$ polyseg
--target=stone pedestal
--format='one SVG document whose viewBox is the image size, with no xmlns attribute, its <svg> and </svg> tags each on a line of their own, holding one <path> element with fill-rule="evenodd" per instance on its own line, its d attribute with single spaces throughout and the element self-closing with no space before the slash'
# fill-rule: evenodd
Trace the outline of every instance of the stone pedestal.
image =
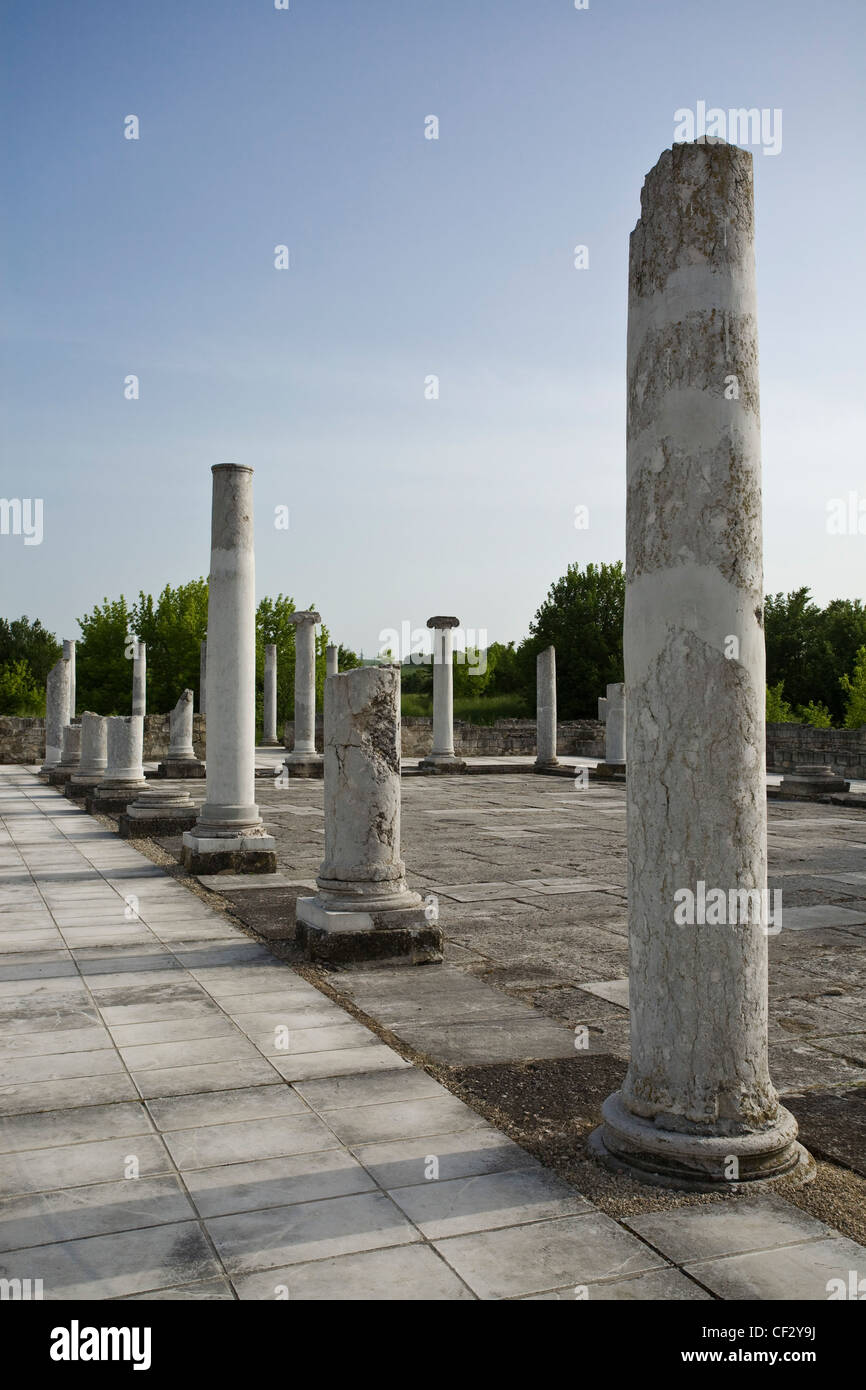
<svg viewBox="0 0 866 1390">
<path fill-rule="evenodd" d="M 333 644 L 328 644 L 325 652 L 326 660 L 326 677 L 333 675 L 338 674 L 339 647 Z"/>
<path fill-rule="evenodd" d="M 176 789 L 166 786 L 162 788 L 147 787 L 126 808 L 119 818 L 118 828 L 121 838 L 131 838 L 148 836 L 177 834 L 192 829 L 197 819 L 197 807 L 185 789 Z"/>
<path fill-rule="evenodd" d="M 850 782 L 834 772 L 831 766 L 818 764 L 798 765 L 794 772 L 786 774 L 782 779 L 778 790 L 780 796 L 798 799 L 812 799 L 834 793 L 847 793 L 850 789 Z"/>
<path fill-rule="evenodd" d="M 626 772 L 626 696 L 624 683 L 607 684 L 605 700 L 599 700 L 599 711 L 604 704 L 605 740 L 605 758 L 595 769 L 597 776 L 607 778 L 624 777 Z"/>
<path fill-rule="evenodd" d="M 274 872 L 276 867 L 275 840 L 265 832 L 255 799 L 255 601 L 252 469 L 232 463 L 213 466 L 212 526 L 208 608 L 207 732 L 206 799 L 194 827 L 183 835 L 182 862 L 191 874 L 210 873 L 225 869 L 235 872 Z"/>
<path fill-rule="evenodd" d="M 537 683 L 537 754 L 534 767 L 541 771 L 558 765 L 557 750 L 557 709 L 555 648 L 551 646 L 538 654 L 536 663 Z"/>
<path fill-rule="evenodd" d="M 668 150 L 647 177 L 641 197 L 641 218 L 631 237 L 628 347 L 627 578 L 624 635 L 628 752 L 627 804 L 631 1057 L 623 1088 L 605 1102 L 593 1145 L 607 1162 L 650 1184 L 707 1190 L 811 1174 L 812 1163 L 796 1140 L 797 1122 L 780 1104 L 768 1071 L 765 708 L 758 361 L 753 246 L 752 155 L 726 143 L 701 141 Z M 678 911 L 686 890 L 694 904 L 700 883 L 728 897 L 757 892 L 764 898 L 757 922 L 735 905 L 727 925 L 704 924 L 702 909 L 689 919 Z M 739 390 L 725 391 L 733 375 Z"/>
<path fill-rule="evenodd" d="M 143 735 L 143 715 L 107 717 L 107 763 L 103 779 L 87 799 L 87 810 L 119 815 L 146 785 L 142 765 Z"/>
<path fill-rule="evenodd" d="M 61 755 L 60 762 L 49 772 L 48 779 L 51 785 L 65 787 L 77 770 L 80 762 L 81 738 L 81 723 L 73 723 L 65 726 L 62 732 Z"/>
<path fill-rule="evenodd" d="M 277 735 L 277 649 L 275 644 L 266 644 L 264 655 L 263 731 L 263 746 L 279 746 Z"/>
<path fill-rule="evenodd" d="M 204 716 L 206 715 L 207 660 L 207 640 L 205 639 L 200 642 L 200 681 L 199 704 L 199 713 Z"/>
<path fill-rule="evenodd" d="M 104 778 L 107 765 L 107 723 L 106 719 L 92 712 L 87 711 L 82 714 L 80 724 L 80 756 L 78 766 L 66 784 L 65 795 L 71 799 L 85 798 Z"/>
<path fill-rule="evenodd" d="M 69 662 L 68 716 L 65 722 L 70 723 L 75 719 L 77 694 L 76 677 L 76 640 L 64 639 L 63 644 L 63 658 Z"/>
<path fill-rule="evenodd" d="M 46 683 L 46 743 L 45 758 L 40 774 L 42 780 L 47 782 L 52 771 L 59 765 L 62 753 L 63 728 L 68 724 L 70 667 L 68 659 L 61 657 L 49 671 Z"/>
<path fill-rule="evenodd" d="M 192 742 L 193 736 L 194 693 L 186 688 L 170 715 L 170 741 L 167 757 L 158 765 L 157 774 L 160 778 L 179 779 L 203 779 L 206 774 L 205 764 L 196 756 Z"/>
<path fill-rule="evenodd" d="M 394 666 L 358 668 L 327 679 L 325 690 L 325 750 L 324 759 L 325 857 L 317 877 L 317 895 L 296 902 L 297 937 L 311 958 L 335 963 L 442 960 L 442 934 L 434 915 L 406 885 L 404 865 L 400 856 L 400 672 Z"/>
<path fill-rule="evenodd" d="M 452 629 L 460 624 L 458 618 L 451 616 L 435 616 L 428 619 L 427 627 L 433 630 L 433 743 L 431 751 L 419 764 L 419 769 L 428 773 L 462 773 L 466 771 L 466 763 L 455 755 L 453 729 L 453 646 Z"/>
<path fill-rule="evenodd" d="M 323 758 L 315 748 L 315 714 L 316 698 L 315 675 L 315 629 L 321 618 L 319 613 L 311 610 L 294 612 L 289 619 L 295 626 L 294 735 L 293 748 L 286 758 L 284 764 L 289 777 L 321 778 L 323 774 Z"/>
<path fill-rule="evenodd" d="M 146 712 L 146 644 L 139 641 L 136 645 L 133 660 L 132 714 L 144 716 Z"/>
</svg>

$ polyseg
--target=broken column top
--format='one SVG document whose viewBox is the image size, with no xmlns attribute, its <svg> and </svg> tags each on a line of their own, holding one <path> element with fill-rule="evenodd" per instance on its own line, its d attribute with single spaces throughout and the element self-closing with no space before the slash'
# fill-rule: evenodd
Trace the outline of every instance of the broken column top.
<svg viewBox="0 0 866 1390">
<path fill-rule="evenodd" d="M 426 624 L 428 628 L 454 628 L 459 626 L 459 618 L 451 616 L 435 616 L 428 619 Z"/>
<path fill-rule="evenodd" d="M 289 615 L 288 621 L 295 625 L 301 625 L 306 623 L 317 624 L 322 621 L 321 616 L 316 610 L 299 610 Z"/>
</svg>

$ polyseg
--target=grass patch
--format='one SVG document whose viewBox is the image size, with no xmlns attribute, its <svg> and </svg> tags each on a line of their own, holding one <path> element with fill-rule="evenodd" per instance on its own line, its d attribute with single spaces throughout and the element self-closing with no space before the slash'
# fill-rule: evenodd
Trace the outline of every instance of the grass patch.
<svg viewBox="0 0 866 1390">
<path fill-rule="evenodd" d="M 525 700 L 518 694 L 502 694 L 490 696 L 454 697 L 454 719 L 481 725 L 492 725 L 496 720 L 508 718 L 526 718 L 530 715 Z M 432 697 L 419 694 L 403 694 L 401 704 L 401 712 L 404 717 L 432 717 Z"/>
</svg>

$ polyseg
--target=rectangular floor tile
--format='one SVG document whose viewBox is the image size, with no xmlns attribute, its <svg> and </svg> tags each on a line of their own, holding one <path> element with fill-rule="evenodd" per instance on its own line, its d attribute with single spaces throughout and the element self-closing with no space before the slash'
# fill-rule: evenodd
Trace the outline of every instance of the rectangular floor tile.
<svg viewBox="0 0 866 1390">
<path fill-rule="evenodd" d="M 265 1159 L 338 1147 L 338 1141 L 324 1122 L 312 1114 L 298 1116 L 263 1118 L 226 1124 L 211 1124 L 198 1128 L 169 1131 L 164 1136 L 165 1142 L 176 1164 L 181 1170 Z"/>
<path fill-rule="evenodd" d="M 161 1178 L 125 1179 L 62 1191 L 15 1197 L 0 1202 L 0 1249 L 7 1250 L 129 1230 L 140 1227 L 195 1219 L 195 1211 L 175 1176 Z"/>
<path fill-rule="evenodd" d="M 543 1170 L 524 1169 L 456 1179 L 449 1181 L 433 1180 L 418 1185 L 389 1190 L 389 1194 L 394 1201 L 430 1240 L 484 1230 L 573 1215 L 592 1210 L 589 1203 L 569 1185 L 555 1175 Z"/>
<path fill-rule="evenodd" d="M 34 1248 L 0 1255 L 0 1277 L 40 1277 L 43 1281 L 43 1295 L 46 1300 L 105 1300 L 128 1294 L 163 1288 L 219 1275 L 221 1271 L 198 1225 L 192 1222 L 182 1222 Z"/>
<path fill-rule="evenodd" d="M 196 1170 L 184 1170 L 184 1180 L 199 1211 L 205 1217 L 313 1201 L 375 1190 L 375 1183 L 366 1170 L 340 1147 L 307 1153 Z"/>
<path fill-rule="evenodd" d="M 692 1262 L 684 1270 L 722 1299 L 750 1301 L 827 1301 L 834 1291 L 839 1298 L 850 1298 L 850 1272 L 855 1271 L 859 1280 L 866 1276 L 866 1248 L 842 1236 L 837 1237 L 766 1251 Z"/>
<path fill-rule="evenodd" d="M 474 1300 L 474 1295 L 443 1261 L 428 1247 L 420 1245 L 400 1245 L 386 1249 L 353 1254 L 236 1277 L 233 1282 L 239 1298 L 245 1300 L 288 1299 L 292 1301 L 439 1301 Z"/>
</svg>

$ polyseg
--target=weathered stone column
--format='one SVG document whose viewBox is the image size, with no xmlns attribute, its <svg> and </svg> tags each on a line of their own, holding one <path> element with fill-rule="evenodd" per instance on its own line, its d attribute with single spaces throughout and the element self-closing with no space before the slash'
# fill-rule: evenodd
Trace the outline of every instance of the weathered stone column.
<svg viewBox="0 0 866 1390">
<path fill-rule="evenodd" d="M 765 706 L 758 363 L 753 241 L 752 156 L 723 142 L 700 141 L 665 152 L 644 183 L 640 219 L 631 237 L 628 346 L 627 583 L 624 635 L 629 757 L 627 790 L 631 1061 L 622 1089 L 606 1101 L 595 1143 L 609 1161 L 650 1182 L 708 1188 L 809 1172 L 811 1161 L 796 1141 L 797 1122 L 780 1104 L 769 1075 L 767 1055 L 767 927 L 766 876 Z"/>
<path fill-rule="evenodd" d="M 157 767 L 158 776 L 172 779 L 205 777 L 205 765 L 196 755 L 193 745 L 194 694 L 191 690 L 185 689 L 170 714 L 170 737 L 168 755 Z"/>
<path fill-rule="evenodd" d="M 208 652 L 206 798 L 195 826 L 183 836 L 182 863 L 192 873 L 207 873 L 221 870 L 274 872 L 275 868 L 275 841 L 265 832 L 255 799 L 255 602 L 252 468 L 229 463 L 213 466 L 211 556 L 208 597 Z"/>
<path fill-rule="evenodd" d="M 317 611 L 295 611 L 288 620 L 295 625 L 294 733 L 293 748 L 286 758 L 284 765 L 289 776 L 322 778 L 323 774 L 323 757 L 316 751 L 315 740 L 316 675 L 315 666 L 315 627 L 322 619 Z"/>
<path fill-rule="evenodd" d="M 65 722 L 70 723 L 75 718 L 76 702 L 76 640 L 63 639 L 63 658 L 69 661 L 69 696 L 68 717 Z"/>
<path fill-rule="evenodd" d="M 74 799 L 79 796 L 83 797 L 103 780 L 107 765 L 107 722 L 105 718 L 88 710 L 81 715 L 80 728 L 80 756 L 78 766 L 67 783 L 65 790 L 67 797 Z"/>
<path fill-rule="evenodd" d="M 106 747 L 107 759 L 105 771 L 102 779 L 87 799 L 87 810 L 118 815 L 146 784 L 142 766 L 144 717 L 140 715 L 112 716 L 106 719 L 107 731 Z"/>
<path fill-rule="evenodd" d="M 49 780 L 52 785 L 65 787 L 79 766 L 81 743 L 81 724 L 77 722 L 65 725 L 62 731 L 61 756 L 60 761 L 49 773 Z"/>
<path fill-rule="evenodd" d="M 277 649 L 275 644 L 266 644 L 264 655 L 264 687 L 263 710 L 263 746 L 278 746 L 277 729 Z"/>
<path fill-rule="evenodd" d="M 536 667 L 537 683 L 537 754 L 535 764 L 536 769 L 558 766 L 557 749 L 557 713 L 555 649 L 552 645 L 537 655 Z"/>
<path fill-rule="evenodd" d="M 404 864 L 400 856 L 400 671 L 393 665 L 358 668 L 327 679 L 325 687 L 324 859 L 317 878 L 318 895 L 296 901 L 297 936 L 313 958 L 336 961 L 399 958 L 414 962 L 442 959 L 442 937 L 434 904 L 423 905 L 420 895 L 407 889 Z"/>
<path fill-rule="evenodd" d="M 329 644 L 326 648 L 326 677 L 333 675 L 338 674 L 338 669 L 339 649 L 337 645 Z"/>
<path fill-rule="evenodd" d="M 146 642 L 136 642 L 133 661 L 132 704 L 132 715 L 146 715 Z"/>
<path fill-rule="evenodd" d="M 604 705 L 605 741 L 605 760 L 597 765 L 596 772 L 598 776 L 608 778 L 624 776 L 626 771 L 626 688 L 624 683 L 607 684 L 605 699 L 599 701 L 599 711 Z"/>
<path fill-rule="evenodd" d="M 46 721 L 45 725 L 46 739 L 45 759 L 40 774 L 44 780 L 48 778 L 52 770 L 59 765 L 62 751 L 62 729 L 68 724 L 70 667 L 68 658 L 61 657 L 49 671 L 46 683 Z"/>
<path fill-rule="evenodd" d="M 431 752 L 419 763 L 419 767 L 427 772 L 440 773 L 464 772 L 466 768 L 465 761 L 456 757 L 454 750 L 453 719 L 453 646 L 452 629 L 460 624 L 458 618 L 450 616 L 435 616 L 428 619 L 427 627 L 433 630 L 433 742 Z"/>
<path fill-rule="evenodd" d="M 200 644 L 200 680 L 199 703 L 199 713 L 205 717 L 206 713 L 207 660 L 207 639 L 203 639 Z"/>
</svg>

